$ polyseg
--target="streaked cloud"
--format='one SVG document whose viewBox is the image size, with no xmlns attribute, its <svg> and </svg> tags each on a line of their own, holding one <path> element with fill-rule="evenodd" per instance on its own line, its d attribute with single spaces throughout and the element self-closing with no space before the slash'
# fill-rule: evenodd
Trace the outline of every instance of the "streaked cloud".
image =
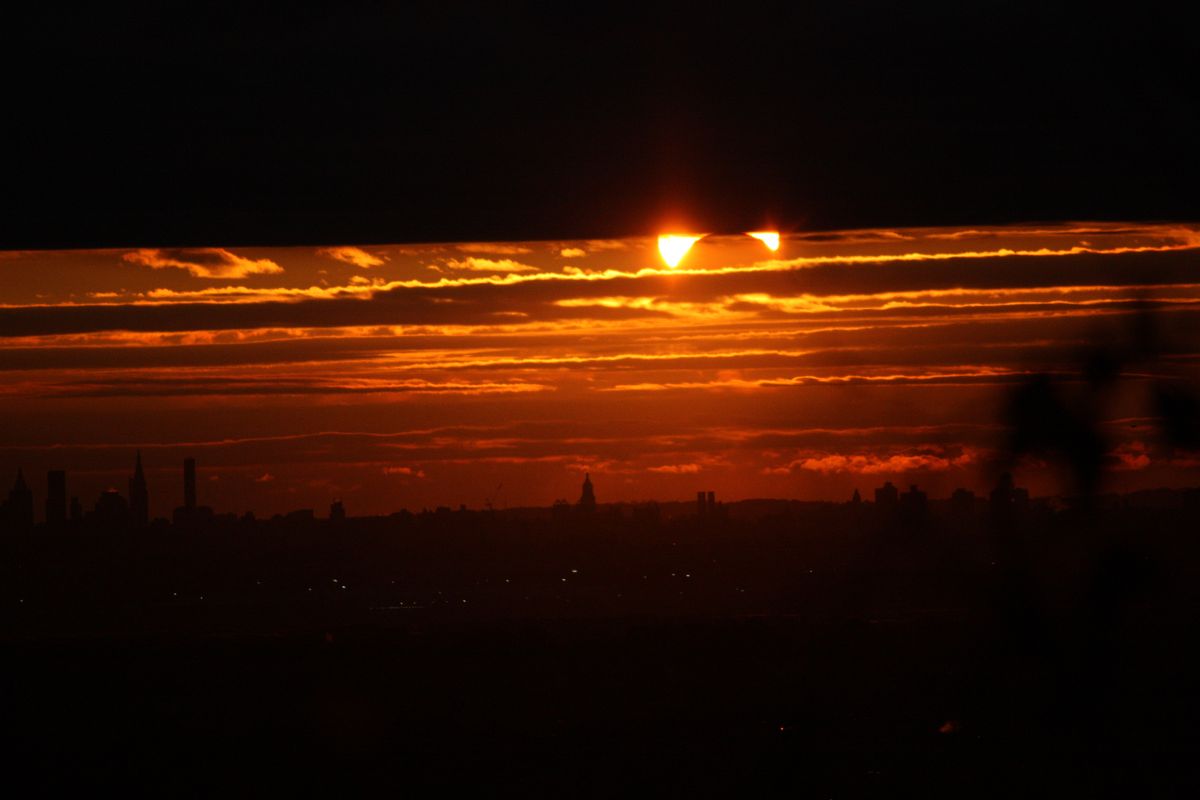
<svg viewBox="0 0 1200 800">
<path fill-rule="evenodd" d="M 630 241 L 621 239 L 595 239 L 588 240 L 583 244 L 589 252 L 619 251 L 628 249 L 632 246 Z"/>
<path fill-rule="evenodd" d="M 467 243 L 455 245 L 456 249 L 462 252 L 496 255 L 514 255 L 527 254 L 533 252 L 532 248 L 523 245 L 508 243 Z"/>
<path fill-rule="evenodd" d="M 926 471 L 942 471 L 970 466 L 978 462 L 980 455 L 978 451 L 965 449 L 957 453 L 943 451 L 900 453 L 888 455 L 873 453 L 843 454 L 822 454 L 795 460 L 782 469 L 789 472 L 797 469 L 825 473 L 851 473 L 864 475 L 897 474 Z"/>
<path fill-rule="evenodd" d="M 1000 369 L 978 369 L 969 371 L 954 371 L 932 370 L 926 373 L 855 374 L 809 375 L 770 377 L 752 379 L 731 377 L 705 381 L 623 384 L 606 387 L 605 391 L 622 392 L 657 392 L 687 390 L 736 390 L 749 391 L 774 388 L 789 388 L 810 385 L 863 385 L 876 384 L 899 385 L 941 384 L 946 385 L 1012 383 L 1024 378 L 1027 373 Z"/>
<path fill-rule="evenodd" d="M 360 268 L 369 268 L 381 266 L 387 262 L 387 257 L 381 254 L 372 254 L 358 247 L 348 246 L 341 246 L 317 249 L 317 254 Z"/>
<path fill-rule="evenodd" d="M 477 272 L 503 273 L 536 272 L 536 267 L 509 259 L 492 259 L 471 256 L 463 259 L 446 259 L 439 265 L 430 265 L 431 270 L 456 272 L 460 271 Z"/>
<path fill-rule="evenodd" d="M 257 275 L 282 274 L 283 268 L 270 259 L 252 259 L 243 257 L 223 248 L 195 248 L 191 249 L 141 249 L 123 254 L 123 260 L 155 269 L 173 268 L 186 270 L 195 277 L 210 279 L 234 279 Z"/>
<path fill-rule="evenodd" d="M 116 397 L 211 397 L 330 396 L 406 394 L 455 394 L 468 395 L 540 392 L 552 390 L 552 386 L 522 381 L 438 381 L 415 378 L 398 380 L 364 378 L 346 379 L 320 375 L 301 375 L 258 377 L 215 375 L 178 378 L 150 374 L 141 376 L 98 376 L 92 379 L 32 382 L 8 389 L 10 395 L 15 390 L 28 397 L 93 398 Z"/>
</svg>

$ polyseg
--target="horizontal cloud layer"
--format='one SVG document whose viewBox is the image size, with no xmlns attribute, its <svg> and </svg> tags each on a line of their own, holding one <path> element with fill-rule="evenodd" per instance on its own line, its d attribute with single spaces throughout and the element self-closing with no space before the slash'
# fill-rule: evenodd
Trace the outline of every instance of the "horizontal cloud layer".
<svg viewBox="0 0 1200 800">
<path fill-rule="evenodd" d="M 1188 384 L 1200 367 L 1200 242 L 1187 226 L 1078 225 L 999 229 L 820 232 L 785 236 L 779 259 L 741 236 L 701 240 L 677 270 L 662 266 L 648 241 L 450 244 L 229 251 L 218 248 L 15 255 L 0 262 L 9 288 L 0 291 L 0 411 L 10 423 L 0 441 L 0 463 L 77 470 L 88 491 L 107 480 L 112 448 L 142 447 L 155 474 L 191 452 L 223 476 L 212 488 L 225 502 L 284 509 L 317 485 L 348 500 L 352 509 L 386 511 L 405 504 L 477 502 L 502 482 L 513 504 L 575 495 L 582 471 L 591 471 L 603 499 L 693 496 L 697 488 L 713 488 L 723 496 L 843 497 L 884 480 L 919 482 L 936 494 L 962 484 L 983 490 L 1004 443 L 1003 398 L 1035 375 L 1049 375 L 1066 397 L 1083 392 L 1098 351 L 1118 361 L 1118 385 L 1104 411 L 1109 473 L 1129 485 L 1179 482 L 1199 460 L 1156 439 L 1155 386 Z M 1044 465 L 1024 464 L 1034 488 L 1053 489 L 1053 473 Z M 99 268 L 110 280 L 75 292 L 71 281 L 91 281 Z"/>
</svg>

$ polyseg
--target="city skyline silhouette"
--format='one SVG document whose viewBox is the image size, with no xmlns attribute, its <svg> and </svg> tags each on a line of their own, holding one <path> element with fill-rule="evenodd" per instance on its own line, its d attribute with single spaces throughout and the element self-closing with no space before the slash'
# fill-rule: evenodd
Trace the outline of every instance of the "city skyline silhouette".
<svg viewBox="0 0 1200 800">
<path fill-rule="evenodd" d="M 1084 502 L 1084 498 L 1065 496 L 1031 497 L 1029 489 L 1015 485 L 1012 473 L 1003 472 L 990 490 L 979 496 L 972 490 L 959 486 L 945 497 L 930 498 L 915 482 L 903 491 L 889 480 L 868 490 L 874 499 L 866 502 L 857 486 L 844 502 L 774 498 L 722 499 L 719 503 L 713 490 L 697 490 L 695 502 L 674 498 L 598 502 L 590 473 L 584 475 L 577 501 L 558 499 L 548 504 L 511 508 L 513 513 L 526 514 L 537 509 L 563 521 L 592 518 L 603 509 L 616 519 L 645 520 L 648 510 L 657 520 L 667 507 L 671 518 L 693 517 L 697 520 L 729 519 L 730 510 L 743 504 L 752 511 L 736 515 L 749 520 L 783 507 L 842 507 L 852 511 L 869 506 L 895 520 L 921 520 L 928 514 L 931 502 L 951 518 L 960 520 L 979 515 L 986 507 L 992 515 L 1031 509 L 1031 503 L 1043 509 L 1064 510 Z M 169 516 L 148 517 L 149 495 L 139 449 L 129 481 L 129 497 L 108 486 L 91 505 L 67 491 L 69 470 L 48 470 L 43 517 L 35 516 L 36 496 L 21 467 L 4 503 L 0 503 L 0 532 L 20 534 L 37 530 L 51 533 L 75 530 L 137 531 L 172 527 L 193 531 L 219 526 L 256 523 L 260 518 L 254 509 L 217 509 L 197 502 L 197 463 L 194 457 L 184 457 L 179 474 L 179 504 Z M 1200 487 L 1157 488 L 1126 493 L 1109 493 L 1105 502 L 1111 507 L 1188 508 L 1200 498 Z M 261 517 L 264 521 L 325 521 L 342 523 L 356 517 L 341 498 L 332 498 L 325 515 L 318 504 L 303 505 Z M 454 511 L 500 513 L 511 510 L 487 503 L 473 507 L 465 503 L 415 509 L 402 508 L 365 517 L 396 517 L 415 513 L 441 515 Z"/>
</svg>

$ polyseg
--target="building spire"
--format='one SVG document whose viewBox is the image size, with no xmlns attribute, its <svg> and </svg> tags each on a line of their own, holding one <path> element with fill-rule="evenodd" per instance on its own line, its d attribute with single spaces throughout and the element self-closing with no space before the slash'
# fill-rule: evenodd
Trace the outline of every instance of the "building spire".
<svg viewBox="0 0 1200 800">
<path fill-rule="evenodd" d="M 129 482 L 130 510 L 132 514 L 133 523 L 139 527 L 143 527 L 149 523 L 149 515 L 148 492 L 139 449 L 136 454 L 135 471 Z"/>
<path fill-rule="evenodd" d="M 590 473 L 585 473 L 585 479 L 582 486 L 582 490 L 580 499 L 577 505 L 581 510 L 588 511 L 594 511 L 596 507 L 596 501 L 593 486 L 590 480 Z"/>
</svg>

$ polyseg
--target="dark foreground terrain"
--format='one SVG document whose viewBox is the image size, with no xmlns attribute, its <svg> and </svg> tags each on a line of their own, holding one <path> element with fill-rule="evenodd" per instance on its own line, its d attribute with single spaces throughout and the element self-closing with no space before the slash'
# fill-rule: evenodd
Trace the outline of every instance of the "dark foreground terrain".
<svg viewBox="0 0 1200 800">
<path fill-rule="evenodd" d="M 895 796 L 902 788 L 927 796 L 1196 796 L 1200 750 L 1194 510 L 1112 512 L 1083 520 L 1049 512 L 1003 526 L 985 520 L 880 520 L 870 512 L 828 509 L 747 522 L 571 522 L 572 539 L 552 525 L 472 520 L 349 521 L 341 528 L 228 530 L 185 534 L 6 539 L 4 547 L 4 638 L 1 644 L 4 775 L 36 795 L 105 788 L 126 794 L 443 793 L 469 786 L 484 794 L 665 795 Z"/>
<path fill-rule="evenodd" d="M 840 797 L 912 788 L 925 794 L 1085 796 L 1154 793 L 1187 796 L 1196 789 L 1195 664 L 1167 644 L 1180 629 L 1171 624 L 1146 625 L 1126 642 L 1134 652 L 1115 669 L 1114 684 L 1097 694 L 1072 683 L 1072 676 L 1051 676 L 1011 663 L 985 681 L 965 677 L 979 662 L 963 622 L 816 625 L 787 620 L 679 622 L 523 625 L 428 632 L 336 631 L 331 636 L 52 642 L 5 647 L 5 750 L 9 776 L 20 776 L 41 794 L 88 787 L 176 794 L 257 794 L 285 790 L 478 790 L 604 796 L 623 790 L 671 795 L 740 794 L 750 789 Z"/>
</svg>

